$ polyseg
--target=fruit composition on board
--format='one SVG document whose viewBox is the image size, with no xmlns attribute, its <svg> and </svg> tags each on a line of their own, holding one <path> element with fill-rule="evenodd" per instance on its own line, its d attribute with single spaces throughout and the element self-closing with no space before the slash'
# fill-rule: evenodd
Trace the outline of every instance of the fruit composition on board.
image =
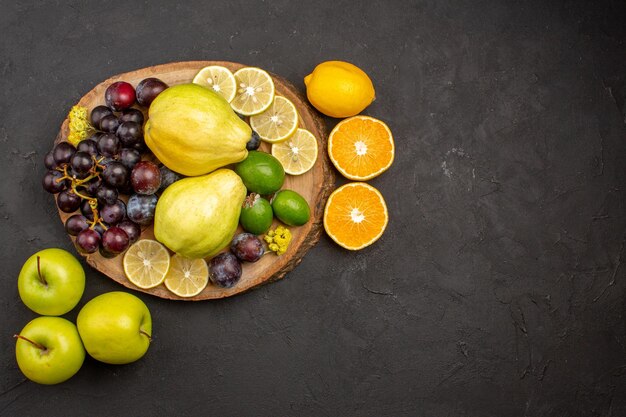
<svg viewBox="0 0 626 417">
<path fill-rule="evenodd" d="M 319 64 L 305 79 L 308 100 L 321 112 L 332 117 L 349 117 L 338 123 L 327 138 L 322 136 L 309 109 L 264 70 L 254 67 L 211 65 L 196 69 L 193 75 L 167 83 L 158 77 L 158 71 L 134 83 L 117 79 L 100 91 L 99 103 L 85 107 L 79 103 L 70 110 L 63 134 L 44 158 L 43 188 L 54 196 L 67 233 L 81 254 L 122 271 L 125 285 L 149 292 L 158 289 L 171 295 L 167 298 L 192 299 L 212 288 L 229 295 L 236 294 L 247 274 L 254 273 L 254 265 L 280 263 L 295 256 L 314 224 L 325 229 L 329 237 L 344 249 L 361 250 L 382 237 L 390 217 L 382 194 L 366 182 L 385 172 L 393 163 L 395 148 L 391 130 L 383 121 L 358 114 L 375 99 L 371 80 L 358 66 L 334 60 Z M 17 365 L 27 378 L 44 385 L 64 382 L 80 370 L 86 355 L 107 364 L 127 364 L 144 357 L 152 341 L 152 317 L 146 304 L 134 295 L 119 291 L 102 294 L 87 302 L 78 313 L 76 324 L 58 316 L 68 313 L 79 303 L 85 288 L 85 271 L 73 255 L 61 249 L 51 248 L 34 253 L 24 264 L 17 280 L 19 295 L 26 306 L 41 316 L 31 321 L 15 336 Z M 327 157 L 348 182 L 330 194 L 332 179 L 315 176 L 328 171 L 321 156 Z M 312 186 L 320 187 L 316 194 L 309 192 Z"/>
<path fill-rule="evenodd" d="M 378 211 L 361 210 L 357 216 L 347 215 L 338 197 L 326 203 L 323 214 L 305 188 L 314 184 L 320 171 L 315 169 L 325 151 L 343 177 L 363 182 L 382 174 L 394 161 L 394 141 L 387 124 L 370 116 L 355 116 L 373 102 L 375 94 L 371 79 L 359 68 L 343 61 L 322 62 L 305 79 L 307 97 L 316 109 L 332 117 L 351 117 L 339 122 L 328 138 L 303 121 L 301 102 L 287 97 L 284 85 L 262 69 L 256 67 L 213 65 L 198 68 L 189 78 L 159 78 L 158 70 L 140 81 L 119 79 L 106 85 L 98 104 L 92 98 L 88 106 L 74 105 L 68 117 L 68 130 L 45 157 L 44 189 L 56 195 L 56 202 L 65 222 L 65 228 L 81 254 L 110 259 L 123 274 L 124 285 L 177 298 L 197 297 L 207 289 L 237 289 L 240 281 L 255 270 L 249 263 L 269 264 L 293 255 L 302 242 L 300 227 L 310 231 L 314 216 L 340 246 L 353 250 L 365 247 L 382 235 L 388 220 L 380 222 Z M 364 193 L 352 193 L 351 211 L 368 203 Z M 240 249 L 235 242 L 251 242 Z"/>
</svg>

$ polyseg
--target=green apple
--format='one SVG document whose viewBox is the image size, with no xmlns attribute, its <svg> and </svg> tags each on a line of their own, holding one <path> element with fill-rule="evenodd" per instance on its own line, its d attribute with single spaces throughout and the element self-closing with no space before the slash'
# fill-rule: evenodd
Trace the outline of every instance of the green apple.
<svg viewBox="0 0 626 417">
<path fill-rule="evenodd" d="M 133 362 L 141 358 L 149 348 L 152 332 L 152 321 L 150 313 L 146 305 L 136 296 L 123 292 L 109 292 L 96 297 L 87 303 L 78 314 L 77 321 L 78 330 L 85 347 L 90 356 L 99 361 L 111 364 L 125 364 Z"/>
<path fill-rule="evenodd" d="M 76 327 L 73 323 L 63 318 L 57 317 L 44 317 L 36 318 L 27 324 L 18 335 L 14 335 L 17 339 L 16 348 L 16 357 L 19 368 L 27 378 L 37 383 L 50 385 L 60 383 L 68 379 L 78 372 L 82 365 L 85 357 L 85 351 Z"/>
<path fill-rule="evenodd" d="M 26 261 L 21 270 L 18 279 L 18 289 L 20 297 L 26 306 L 38 314 L 53 316 L 63 315 L 73 309 L 78 303 L 82 296 L 85 286 L 85 272 L 81 265 L 75 257 L 67 251 L 56 248 L 50 248 L 37 252 Z"/>
</svg>

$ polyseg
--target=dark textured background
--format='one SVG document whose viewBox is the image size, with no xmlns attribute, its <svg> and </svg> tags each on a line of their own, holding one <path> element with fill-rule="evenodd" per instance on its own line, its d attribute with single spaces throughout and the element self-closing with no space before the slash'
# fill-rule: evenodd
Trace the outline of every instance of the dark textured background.
<svg viewBox="0 0 626 417">
<path fill-rule="evenodd" d="M 216 2 L 128 2 L 2 1 L 0 20 L 0 166 L 0 232 L 3 242 L 0 257 L 0 416 L 195 416 L 626 416 L 625 234 L 626 134 L 624 103 L 626 75 L 626 16 L 624 2 L 520 1 L 382 1 L 378 2 L 269 0 Z M 70 106 L 97 83 L 114 74 L 165 62 L 200 59 L 232 60 L 274 71 L 303 89 L 302 78 L 321 60 L 351 60 L 371 75 L 377 90 L 377 101 L 365 112 L 388 122 L 395 135 L 397 154 L 393 168 L 372 182 L 385 195 L 392 219 L 381 241 L 355 254 L 341 249 L 325 237 L 284 280 L 231 299 L 198 303 L 168 302 L 140 294 L 154 316 L 154 342 L 145 358 L 128 366 L 106 366 L 89 359 L 73 380 L 51 388 L 25 381 L 15 364 L 13 334 L 35 316 L 19 300 L 15 281 L 24 259 L 39 249 L 55 246 L 73 250 L 57 217 L 52 198 L 41 190 L 42 160 Z M 90 268 L 83 304 L 97 294 L 122 288 Z M 75 320 L 78 308 L 66 316 Z"/>
</svg>

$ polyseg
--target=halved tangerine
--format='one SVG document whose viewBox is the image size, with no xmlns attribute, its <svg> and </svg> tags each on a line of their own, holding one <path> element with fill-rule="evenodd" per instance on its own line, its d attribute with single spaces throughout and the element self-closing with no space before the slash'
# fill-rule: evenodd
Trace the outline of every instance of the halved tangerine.
<svg viewBox="0 0 626 417">
<path fill-rule="evenodd" d="M 325 208 L 323 221 L 326 232 L 338 245 L 350 250 L 358 250 L 369 246 L 381 237 L 388 223 L 388 211 L 383 197 L 377 189 L 365 183 L 357 182 L 346 184 L 340 187 L 330 195 Z"/>
<path fill-rule="evenodd" d="M 387 170 L 393 164 L 395 149 L 392 133 L 385 123 L 372 117 L 359 115 L 346 119 L 337 124 L 330 134 L 328 141 L 328 148 L 329 156 L 332 162 L 342 175 L 349 179 L 360 181 L 372 179 Z"/>
</svg>

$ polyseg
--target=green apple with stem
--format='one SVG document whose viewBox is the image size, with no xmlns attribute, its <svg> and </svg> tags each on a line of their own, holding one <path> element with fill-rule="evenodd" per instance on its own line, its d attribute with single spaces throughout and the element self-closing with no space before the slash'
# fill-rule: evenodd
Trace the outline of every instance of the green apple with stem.
<svg viewBox="0 0 626 417">
<path fill-rule="evenodd" d="M 13 335 L 17 339 L 16 346 L 16 359 L 20 369 L 26 377 L 35 382 L 48 385 L 60 383 L 75 375 L 82 366 L 85 356 L 85 351 L 76 327 L 73 323 L 63 318 L 42 316 L 34 319 L 25 326 L 19 334 Z"/>
<path fill-rule="evenodd" d="M 18 279 L 18 289 L 20 297 L 26 306 L 38 314 L 52 316 L 62 315 L 73 309 L 81 299 L 85 286 L 85 273 L 83 268 L 76 258 L 67 251 L 56 248 L 48 248 L 40 251 L 31 256 L 22 267 Z"/>
<path fill-rule="evenodd" d="M 77 318 L 77 327 L 86 350 L 93 358 L 99 361 L 111 364 L 125 364 L 133 362 L 141 358 L 148 350 L 152 337 L 152 321 L 150 313 L 146 305 L 137 297 L 131 294 L 123 292 L 109 292 L 96 297 L 88 302 L 80 311 Z"/>
</svg>

